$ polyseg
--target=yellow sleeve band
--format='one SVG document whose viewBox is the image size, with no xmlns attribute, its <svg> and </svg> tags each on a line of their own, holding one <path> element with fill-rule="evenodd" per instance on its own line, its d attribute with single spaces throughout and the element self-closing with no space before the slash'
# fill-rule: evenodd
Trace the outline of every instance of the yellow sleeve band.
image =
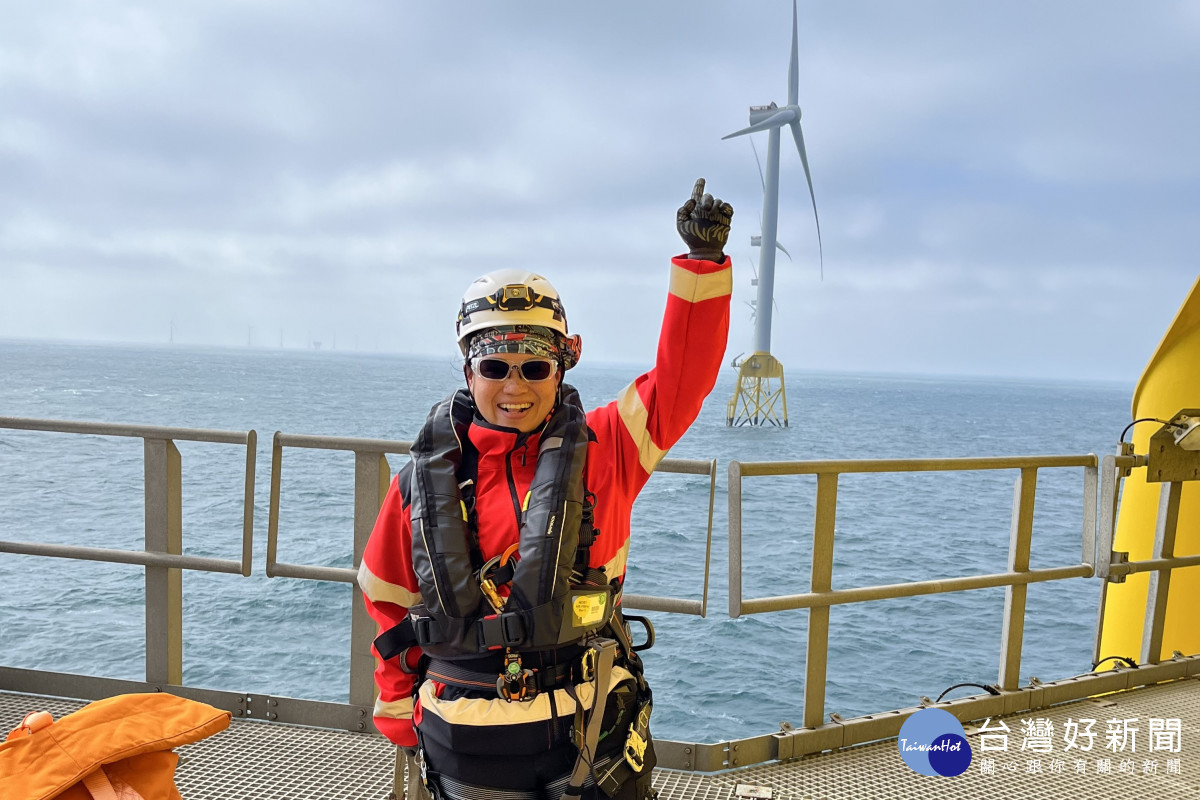
<svg viewBox="0 0 1200 800">
<path fill-rule="evenodd" d="M 368 569 L 365 563 L 360 565 L 357 577 L 357 582 L 364 595 L 374 603 L 381 602 L 389 602 L 408 609 L 422 600 L 420 594 L 412 592 L 402 586 L 382 580 Z"/>
<path fill-rule="evenodd" d="M 732 291 L 732 268 L 728 267 L 714 273 L 698 274 L 674 264 L 672 265 L 669 290 L 671 294 L 690 302 L 696 302 L 729 295 Z"/>
<path fill-rule="evenodd" d="M 409 697 L 389 702 L 383 702 L 377 698 L 374 705 L 373 716 L 378 717 L 401 719 L 411 719 L 414 708 L 414 703 L 413 698 Z"/>
<path fill-rule="evenodd" d="M 637 390 L 636 383 L 631 383 L 621 391 L 617 399 L 618 411 L 621 419 L 638 449 L 640 465 L 649 475 L 665 455 L 666 451 L 657 447 L 652 440 L 647 429 L 648 412 Z"/>
<path fill-rule="evenodd" d="M 624 575 L 626 569 L 629 546 L 629 539 L 626 540 L 613 558 L 608 561 L 603 567 L 605 574 L 611 578 Z"/>
</svg>

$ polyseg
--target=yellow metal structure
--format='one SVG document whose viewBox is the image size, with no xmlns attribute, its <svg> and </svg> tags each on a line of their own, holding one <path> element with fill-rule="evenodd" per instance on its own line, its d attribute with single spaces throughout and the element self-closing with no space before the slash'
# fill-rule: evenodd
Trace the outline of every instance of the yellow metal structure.
<svg viewBox="0 0 1200 800">
<path fill-rule="evenodd" d="M 733 364 L 738 370 L 737 387 L 727 406 L 727 426 L 756 425 L 773 425 L 787 427 L 788 423 L 783 365 L 768 352 L 756 352 Z"/>
<path fill-rule="evenodd" d="M 1134 392 L 1132 404 L 1133 419 L 1152 418 L 1168 420 L 1181 409 L 1200 409 L 1200 279 L 1197 280 L 1148 364 Z M 1107 583 L 1099 652 L 1101 657 L 1118 656 L 1137 657 L 1142 648 L 1149 573 L 1130 574 L 1124 583 Z M 1136 468 L 1124 482 L 1113 550 L 1128 552 L 1130 561 L 1151 558 L 1160 507 L 1160 493 L 1167 493 L 1169 484 L 1148 480 L 1147 467 Z M 1196 625 L 1196 610 L 1200 608 L 1200 568 L 1176 570 L 1171 577 L 1159 658 L 1170 658 L 1172 652 L 1200 653 L 1200 625 Z M 1179 556 L 1200 553 L 1200 482 L 1192 480 L 1182 484 L 1174 553 Z M 1152 436 L 1161 426 L 1148 422 L 1133 426 L 1134 453 L 1149 453 Z"/>
</svg>

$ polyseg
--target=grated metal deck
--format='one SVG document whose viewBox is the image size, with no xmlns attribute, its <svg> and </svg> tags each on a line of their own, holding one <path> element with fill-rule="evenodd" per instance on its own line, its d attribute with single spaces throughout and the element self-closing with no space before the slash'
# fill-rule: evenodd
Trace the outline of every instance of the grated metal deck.
<svg viewBox="0 0 1200 800">
<path fill-rule="evenodd" d="M 982 752 L 977 727 L 968 726 L 967 732 L 975 757 L 967 773 L 953 778 L 927 777 L 911 772 L 902 762 L 894 739 L 794 760 L 712 774 L 657 770 L 654 782 L 662 800 L 726 800 L 737 796 L 737 786 L 766 787 L 775 800 L 839 800 L 851 798 L 894 800 L 941 798 L 1048 800 L 1054 798 L 1190 800 L 1200 797 L 1200 679 L 1191 678 L 1003 718 L 1010 728 L 1008 752 Z M 181 763 L 176 779 L 185 800 L 298 800 L 385 800 L 391 791 L 395 750 L 379 736 L 235 719 L 228 730 L 209 739 L 180 749 Z M 1065 752 L 1058 733 L 1052 754 L 1021 751 L 1021 718 L 1047 717 L 1059 732 L 1068 719 L 1096 718 L 1096 739 L 1090 753 Z M 0 692 L 0 730 L 12 729 L 29 710 L 48 710 L 57 717 L 81 707 L 84 702 Z M 1179 752 L 1148 752 L 1148 719 L 1180 719 L 1182 727 Z M 1137 732 L 1133 751 L 1115 752 L 1106 748 L 1104 732 L 1107 719 L 1136 719 Z M 993 759 L 994 775 L 984 771 L 983 757 Z M 1109 758 L 1111 772 L 1101 772 L 1099 761 Z M 1076 772 L 1078 759 L 1087 756 L 1084 773 Z"/>
</svg>

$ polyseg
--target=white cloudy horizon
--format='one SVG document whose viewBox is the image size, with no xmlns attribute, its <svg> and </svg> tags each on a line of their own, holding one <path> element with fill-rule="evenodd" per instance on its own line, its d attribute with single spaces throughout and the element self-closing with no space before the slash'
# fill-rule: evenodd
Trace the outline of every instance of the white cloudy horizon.
<svg viewBox="0 0 1200 800">
<path fill-rule="evenodd" d="M 210 2 L 6 4 L 0 59 L 0 338 L 153 343 L 241 347 L 307 346 L 440 356 L 454 353 L 453 320 L 463 288 L 478 274 L 500 266 L 529 266 L 555 282 L 591 360 L 640 364 L 651 358 L 665 296 L 668 257 L 680 251 L 673 215 L 698 176 L 737 210 L 728 251 L 736 263 L 733 323 L 726 359 L 752 349 L 751 297 L 762 189 L 749 142 L 721 137 L 746 125 L 747 106 L 786 101 L 791 5 L 785 1 L 619 3 L 584 6 L 549 2 L 433 4 L 371 0 L 350 3 Z M 823 280 L 804 172 L 784 136 L 779 237 L 793 256 L 777 262 L 772 350 L 789 369 L 1135 380 L 1197 276 L 1197 217 L 1200 210 L 1200 2 L 963 4 L 942 0 L 799 4 L 800 102 L 824 245 Z"/>
</svg>

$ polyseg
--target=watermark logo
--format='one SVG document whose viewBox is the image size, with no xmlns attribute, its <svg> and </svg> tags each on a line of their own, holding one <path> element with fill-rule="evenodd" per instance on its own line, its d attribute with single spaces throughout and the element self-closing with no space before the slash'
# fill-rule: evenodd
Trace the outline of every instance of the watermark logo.
<svg viewBox="0 0 1200 800">
<path fill-rule="evenodd" d="M 903 724 L 898 737 L 899 752 L 907 766 L 919 774 L 934 776 L 956 776 L 964 772 L 971 764 L 972 752 L 961 723 L 950 713 L 941 709 L 928 708 L 915 712 Z"/>
</svg>

